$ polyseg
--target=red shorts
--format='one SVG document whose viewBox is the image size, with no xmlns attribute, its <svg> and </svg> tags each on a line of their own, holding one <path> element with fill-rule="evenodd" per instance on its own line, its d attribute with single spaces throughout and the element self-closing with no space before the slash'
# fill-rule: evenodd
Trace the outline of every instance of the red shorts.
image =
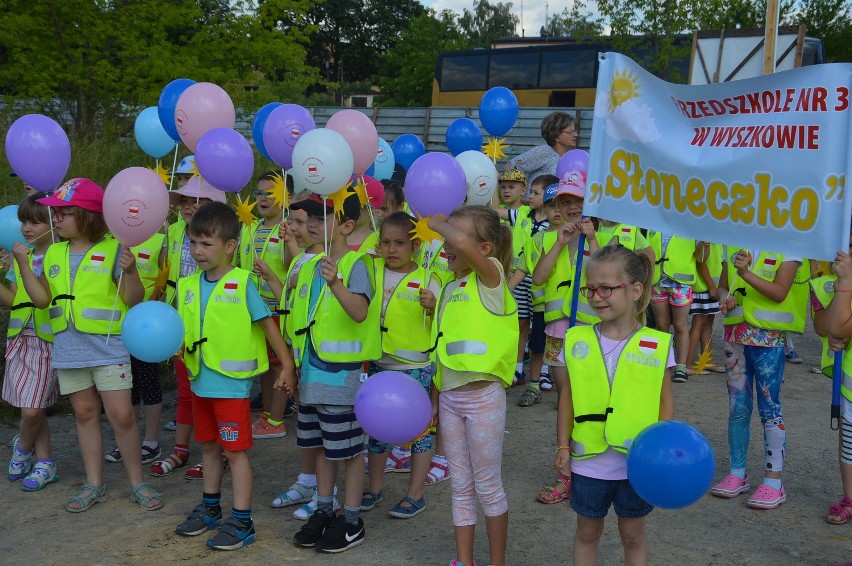
<svg viewBox="0 0 852 566">
<path fill-rule="evenodd" d="M 195 442 L 208 442 L 217 441 L 225 451 L 245 451 L 253 446 L 250 404 L 250 399 L 230 399 L 200 397 L 192 393 L 192 407 Z"/>
<path fill-rule="evenodd" d="M 267 343 L 267 352 L 270 365 L 277 364 L 281 364 L 280 360 L 268 342 Z M 279 324 L 280 316 L 272 316 L 271 318 L 274 322 L 276 327 L 280 329 Z"/>
</svg>

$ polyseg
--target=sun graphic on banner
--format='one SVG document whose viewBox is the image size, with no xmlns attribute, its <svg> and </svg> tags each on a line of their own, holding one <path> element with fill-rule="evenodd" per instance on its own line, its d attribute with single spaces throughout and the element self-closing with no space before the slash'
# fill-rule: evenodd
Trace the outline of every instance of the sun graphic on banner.
<svg viewBox="0 0 852 566">
<path fill-rule="evenodd" d="M 628 101 L 639 97 L 639 93 L 640 85 L 636 76 L 629 70 L 623 70 L 620 72 L 616 71 L 612 79 L 610 87 L 610 113 L 614 112 L 619 106 Z"/>
</svg>

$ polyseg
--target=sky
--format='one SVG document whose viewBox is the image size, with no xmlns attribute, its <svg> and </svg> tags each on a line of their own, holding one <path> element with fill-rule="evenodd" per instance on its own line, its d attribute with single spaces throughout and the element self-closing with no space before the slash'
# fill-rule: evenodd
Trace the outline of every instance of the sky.
<svg viewBox="0 0 852 566">
<path fill-rule="evenodd" d="M 569 5 L 569 0 L 511 0 L 513 5 L 512 10 L 523 21 L 524 37 L 538 37 L 540 28 L 545 24 L 545 13 L 551 14 L 560 13 Z M 433 8 L 439 12 L 445 9 L 449 9 L 461 14 L 464 8 L 472 9 L 473 0 L 420 0 L 424 6 Z M 521 36 L 521 27 L 519 23 L 517 34 Z M 498 0 L 505 2 L 510 0 Z"/>
</svg>

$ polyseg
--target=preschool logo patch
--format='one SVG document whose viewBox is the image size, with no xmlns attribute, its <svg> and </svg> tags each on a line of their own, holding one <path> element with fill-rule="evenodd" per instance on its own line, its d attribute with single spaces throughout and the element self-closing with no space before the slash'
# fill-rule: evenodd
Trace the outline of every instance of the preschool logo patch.
<svg viewBox="0 0 852 566">
<path fill-rule="evenodd" d="M 578 341 L 573 345 L 571 353 L 573 358 L 578 360 L 582 360 L 586 358 L 590 352 L 590 348 L 588 343 L 584 341 Z"/>
<path fill-rule="evenodd" d="M 834 281 L 828 281 L 824 282 L 824 291 L 829 294 L 834 294 L 835 290 Z"/>
<path fill-rule="evenodd" d="M 299 297 L 303 299 L 307 297 L 308 293 L 308 286 L 305 282 L 299 289 L 298 293 Z"/>
<path fill-rule="evenodd" d="M 189 304 L 193 301 L 194 297 L 194 292 L 193 294 L 192 290 L 187 290 L 185 294 L 184 304 Z"/>
<path fill-rule="evenodd" d="M 233 295 L 237 291 L 239 286 L 238 284 L 238 280 L 234 279 L 229 280 L 225 281 L 223 287 L 225 292 L 229 295 Z"/>
<path fill-rule="evenodd" d="M 658 348 L 659 342 L 657 338 L 648 336 L 644 336 L 640 338 L 639 344 L 639 348 L 642 353 L 649 356 L 654 354 Z"/>
<path fill-rule="evenodd" d="M 55 264 L 49 268 L 49 269 L 48 273 L 49 277 L 54 278 L 59 275 L 60 271 L 60 266 Z"/>
</svg>

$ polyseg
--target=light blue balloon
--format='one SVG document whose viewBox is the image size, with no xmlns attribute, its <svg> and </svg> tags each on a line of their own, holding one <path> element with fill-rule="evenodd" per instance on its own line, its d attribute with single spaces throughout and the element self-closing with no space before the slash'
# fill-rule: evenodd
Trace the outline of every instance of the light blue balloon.
<svg viewBox="0 0 852 566">
<path fill-rule="evenodd" d="M 373 173 L 369 175 L 380 181 L 386 179 L 390 179 L 394 172 L 395 163 L 396 163 L 393 151 L 390 144 L 379 136 L 378 141 L 377 157 L 372 166 Z"/>
<path fill-rule="evenodd" d="M 141 149 L 148 155 L 156 159 L 159 159 L 174 150 L 176 143 L 166 131 L 161 123 L 157 107 L 148 107 L 140 112 L 135 122 L 134 128 L 134 132 L 136 140 Z"/>
<path fill-rule="evenodd" d="M 121 331 L 122 340 L 130 354 L 143 361 L 155 363 L 166 360 L 177 352 L 184 340 L 184 324 L 176 309 L 163 302 L 157 301 L 147 301 L 136 305 L 129 310 L 123 321 Z"/>
<path fill-rule="evenodd" d="M 18 205 L 10 205 L 0 209 L 0 246 L 8 251 L 12 251 L 15 242 L 27 243 L 21 232 L 21 223 L 17 215 Z"/>
</svg>

